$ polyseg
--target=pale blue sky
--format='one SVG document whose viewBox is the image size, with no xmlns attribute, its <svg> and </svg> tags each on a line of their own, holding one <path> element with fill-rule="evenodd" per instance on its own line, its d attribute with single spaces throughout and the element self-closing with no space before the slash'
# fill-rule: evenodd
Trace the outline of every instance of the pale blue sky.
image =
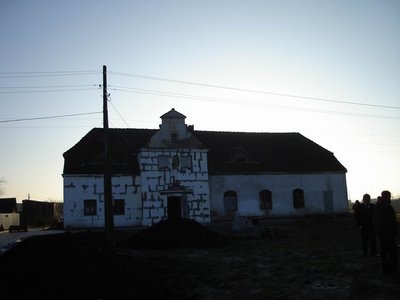
<svg viewBox="0 0 400 300">
<path fill-rule="evenodd" d="M 382 189 L 390 189 L 394 195 L 400 195 L 400 1 L 339 1 L 248 1 L 64 1 L 0 0 L 0 121 L 15 119 L 102 111 L 102 91 L 96 87 L 102 83 L 101 66 L 108 65 L 111 101 L 122 117 L 110 106 L 110 127 L 157 128 L 160 121 L 159 117 L 173 107 L 187 116 L 187 122 L 202 130 L 279 132 L 299 132 L 333 152 L 347 168 L 349 197 L 354 201 L 369 192 L 375 198 Z M 30 194 L 33 199 L 62 200 L 62 155 L 93 127 L 103 126 L 101 114 L 42 120 L 0 123 L 1 142 L 0 153 L 0 177 L 6 178 L 5 196 L 16 197 L 19 202 Z M 139 75 L 249 90 L 241 91 L 132 76 L 127 74 Z M 373 106 L 348 104 L 344 102 L 379 105 Z M 275 94 L 301 96 L 306 98 L 281 96 Z"/>
</svg>

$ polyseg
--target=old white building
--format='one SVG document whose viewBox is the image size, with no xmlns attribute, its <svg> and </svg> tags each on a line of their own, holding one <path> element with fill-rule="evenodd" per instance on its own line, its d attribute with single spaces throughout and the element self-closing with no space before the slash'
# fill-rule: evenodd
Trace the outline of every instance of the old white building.
<svg viewBox="0 0 400 300">
<path fill-rule="evenodd" d="M 161 117 L 162 123 L 159 130 L 151 129 L 110 129 L 110 151 L 112 166 L 112 188 L 115 226 L 149 226 L 163 219 L 170 218 L 190 218 L 202 223 L 242 216 L 263 218 L 277 216 L 294 216 L 314 214 L 346 213 L 347 206 L 346 170 L 332 153 L 298 133 L 262 133 L 195 131 L 193 127 L 185 124 L 185 116 L 173 109 Z M 104 227 L 103 163 L 104 159 L 103 130 L 95 127 L 73 147 L 64 153 L 64 226 L 75 227 Z"/>
</svg>

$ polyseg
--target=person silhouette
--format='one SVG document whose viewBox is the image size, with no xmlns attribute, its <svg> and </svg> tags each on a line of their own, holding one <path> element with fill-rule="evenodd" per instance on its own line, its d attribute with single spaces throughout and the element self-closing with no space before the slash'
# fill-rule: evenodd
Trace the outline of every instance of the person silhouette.
<svg viewBox="0 0 400 300">
<path fill-rule="evenodd" d="M 354 205 L 352 207 L 357 226 L 359 226 L 359 210 L 361 203 L 360 204 L 359 200 L 356 200 Z"/>
<path fill-rule="evenodd" d="M 391 192 L 384 190 L 381 194 L 381 200 L 375 209 L 374 216 L 374 224 L 375 228 L 380 240 L 380 253 L 382 264 L 382 270 L 384 274 L 392 274 L 397 272 L 398 268 L 398 255 L 397 250 L 396 239 L 398 232 L 398 226 L 395 212 L 391 204 Z"/>
<path fill-rule="evenodd" d="M 376 236 L 375 229 L 373 223 L 373 217 L 374 213 L 375 205 L 371 203 L 371 198 L 369 194 L 364 194 L 363 197 L 362 204 L 360 204 L 358 211 L 358 224 L 360 229 L 362 240 L 362 247 L 364 255 L 367 255 L 369 251 L 371 256 L 377 256 Z"/>
</svg>

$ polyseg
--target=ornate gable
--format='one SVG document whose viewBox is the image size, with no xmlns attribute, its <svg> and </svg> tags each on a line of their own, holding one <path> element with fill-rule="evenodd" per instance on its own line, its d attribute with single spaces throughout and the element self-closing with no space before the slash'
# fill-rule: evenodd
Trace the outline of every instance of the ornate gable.
<svg viewBox="0 0 400 300">
<path fill-rule="evenodd" d="M 226 162 L 228 164 L 256 164 L 258 163 L 243 147 L 239 146 L 232 149 L 232 151 L 230 153 Z"/>
</svg>

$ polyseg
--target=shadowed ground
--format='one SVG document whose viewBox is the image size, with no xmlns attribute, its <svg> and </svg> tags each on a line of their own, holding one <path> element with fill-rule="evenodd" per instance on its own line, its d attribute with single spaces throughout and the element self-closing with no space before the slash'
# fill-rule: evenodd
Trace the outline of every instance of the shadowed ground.
<svg viewBox="0 0 400 300">
<path fill-rule="evenodd" d="M 287 223 L 273 223 L 253 228 L 259 233 L 237 237 L 230 235 L 223 238 L 193 221 L 185 221 L 181 224 L 164 222 L 135 235 L 119 234 L 120 243 L 114 254 L 105 254 L 102 233 L 69 233 L 31 238 L 0 257 L 1 278 L 0 282 L 2 299 L 209 299 L 400 299 L 400 279 L 398 275 L 382 276 L 379 258 L 362 257 L 360 235 L 352 217 L 320 217 L 295 220 Z"/>
</svg>

